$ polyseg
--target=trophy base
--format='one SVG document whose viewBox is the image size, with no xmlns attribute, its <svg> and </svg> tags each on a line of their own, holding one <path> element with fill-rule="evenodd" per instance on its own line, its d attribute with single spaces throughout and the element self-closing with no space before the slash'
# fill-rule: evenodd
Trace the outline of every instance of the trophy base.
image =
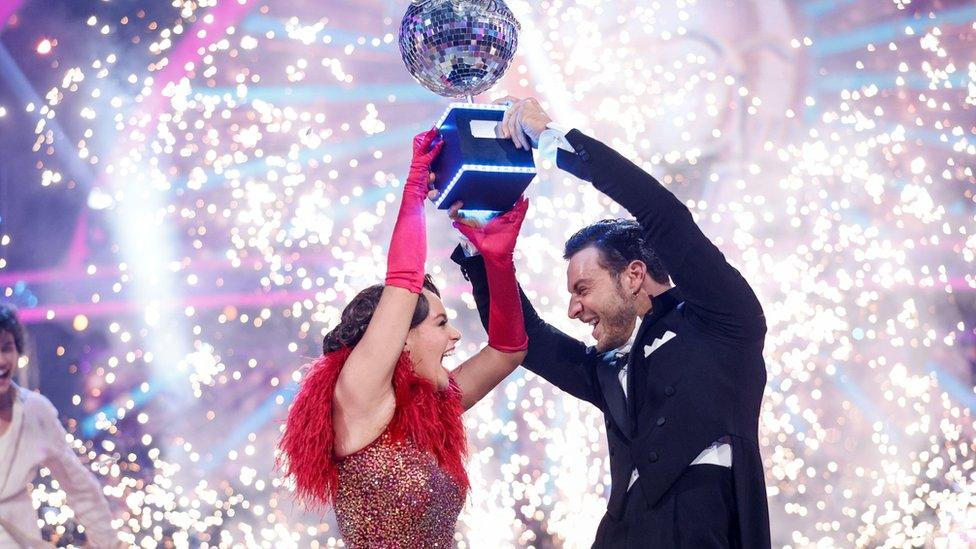
<svg viewBox="0 0 976 549">
<path fill-rule="evenodd" d="M 462 165 L 456 173 L 452 181 L 445 186 L 434 204 L 440 209 L 449 209 L 451 205 L 458 201 L 464 202 L 463 211 L 474 210 L 493 212 L 509 211 L 536 175 L 536 169 L 504 166 Z"/>
<path fill-rule="evenodd" d="M 510 209 L 535 177 L 536 169 L 531 151 L 517 149 L 511 140 L 473 131 L 474 127 L 484 122 L 495 123 L 502 121 L 507 106 L 455 103 L 450 105 L 437 125 L 445 144 L 432 168 L 435 174 L 435 187 L 441 192 L 434 202 L 439 209 L 447 210 L 457 201 L 463 202 L 463 211 L 502 212 Z"/>
</svg>

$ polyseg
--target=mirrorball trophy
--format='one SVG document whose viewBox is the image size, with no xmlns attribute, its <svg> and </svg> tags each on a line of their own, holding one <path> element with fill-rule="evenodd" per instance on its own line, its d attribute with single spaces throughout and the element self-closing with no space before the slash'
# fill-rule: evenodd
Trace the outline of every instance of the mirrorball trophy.
<svg viewBox="0 0 976 549">
<path fill-rule="evenodd" d="M 464 211 L 500 212 L 509 210 L 536 175 L 532 152 L 516 148 L 511 140 L 495 137 L 494 128 L 502 119 L 507 106 L 473 103 L 472 97 L 490 88 L 506 71 L 517 49 L 519 25 L 512 12 L 502 0 L 413 0 L 400 25 L 399 44 L 404 64 L 415 79 L 433 92 L 446 97 L 467 97 L 468 103 L 451 103 L 436 125 L 446 143 L 432 168 L 439 194 L 434 203 L 440 209 L 448 209 L 456 200 L 464 201 Z"/>
</svg>

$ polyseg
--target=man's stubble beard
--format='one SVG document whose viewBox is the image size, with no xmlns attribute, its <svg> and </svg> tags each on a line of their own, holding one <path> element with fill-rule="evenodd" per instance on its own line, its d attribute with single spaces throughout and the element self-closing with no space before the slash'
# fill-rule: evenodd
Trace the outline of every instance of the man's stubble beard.
<svg viewBox="0 0 976 549">
<path fill-rule="evenodd" d="M 604 328 L 605 335 L 603 341 L 598 343 L 597 350 L 603 352 L 621 347 L 628 342 L 633 331 L 637 316 L 636 305 L 636 300 L 625 294 L 619 280 L 616 280 L 615 302 L 608 305 L 600 322 L 607 324 Z"/>
</svg>

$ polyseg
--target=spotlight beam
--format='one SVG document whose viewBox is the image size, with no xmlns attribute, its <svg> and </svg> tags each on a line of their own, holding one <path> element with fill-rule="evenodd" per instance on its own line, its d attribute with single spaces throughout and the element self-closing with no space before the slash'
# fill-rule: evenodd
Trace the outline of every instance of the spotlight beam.
<svg viewBox="0 0 976 549">
<path fill-rule="evenodd" d="M 33 104 L 35 116 L 39 122 L 43 122 L 51 133 L 56 156 L 62 161 L 71 178 L 75 180 L 83 189 L 91 189 L 95 181 L 95 176 L 89 167 L 77 155 L 65 151 L 75 151 L 74 143 L 63 130 L 56 118 L 48 118 L 40 113 L 40 109 L 47 104 L 34 90 L 28 79 L 4 45 L 0 42 L 0 73 L 4 78 L 0 81 L 6 82 L 17 98 L 24 105 Z"/>
<path fill-rule="evenodd" d="M 337 103 L 360 103 L 364 101 L 385 101 L 392 96 L 398 101 L 434 102 L 441 99 L 415 83 L 385 84 L 346 86 L 276 86 L 248 87 L 244 96 L 239 97 L 235 87 L 219 87 L 202 89 L 193 93 L 197 99 L 230 97 L 237 104 L 261 101 L 275 105 L 282 104 L 294 105 L 320 102 Z"/>
<path fill-rule="evenodd" d="M 929 17 L 920 14 L 922 18 L 918 19 L 907 17 L 896 19 L 875 25 L 861 28 L 848 32 L 834 34 L 815 38 L 811 50 L 812 57 L 824 57 L 853 51 L 864 47 L 868 44 L 877 44 L 892 41 L 904 40 L 913 37 L 905 33 L 906 28 L 911 28 L 917 36 L 932 27 L 943 25 L 962 25 L 970 23 L 976 16 L 976 6 L 967 6 L 938 12 Z"/>
<path fill-rule="evenodd" d="M 801 8 L 805 15 L 814 19 L 822 17 L 841 8 L 857 2 L 859 0 L 818 0 L 801 3 Z"/>
<path fill-rule="evenodd" d="M 369 36 L 347 29 L 324 26 L 315 34 L 313 42 L 308 46 L 331 46 L 335 47 L 354 46 L 369 47 L 376 50 L 394 50 L 397 46 L 392 42 L 388 42 L 377 36 Z M 265 36 L 269 33 L 273 33 L 276 40 L 285 38 L 305 44 L 301 39 L 290 37 L 287 25 L 278 19 L 262 15 L 251 15 L 244 20 L 242 24 L 243 30 Z M 320 35 L 328 36 L 330 41 L 324 42 Z M 378 39 L 380 43 L 377 47 L 370 44 Z M 360 39 L 364 40 L 365 44 L 360 44 Z"/>
<path fill-rule="evenodd" d="M 335 161 L 368 151 L 372 148 L 379 149 L 391 144 L 404 143 L 420 130 L 415 125 L 410 125 L 394 130 L 386 131 L 363 140 L 347 141 L 334 144 L 327 144 L 320 148 L 304 150 L 297 154 L 297 159 L 289 159 L 290 162 L 296 162 L 303 166 L 312 160 L 329 156 Z M 208 184 L 217 179 L 239 179 L 257 176 L 269 168 L 266 159 L 248 161 L 238 165 L 219 174 L 213 171 L 208 172 L 206 176 Z M 189 180 L 185 178 L 174 183 L 176 188 L 186 187 Z"/>
<path fill-rule="evenodd" d="M 833 93 L 845 90 L 854 90 L 873 85 L 879 89 L 892 89 L 900 87 L 906 87 L 920 90 L 965 88 L 971 81 L 968 75 L 962 71 L 949 74 L 946 80 L 934 80 L 924 75 L 916 73 L 880 72 L 859 71 L 851 73 L 836 73 L 818 77 L 812 84 L 813 88 L 820 92 Z M 904 84 L 899 84 L 895 81 L 900 78 Z"/>
<path fill-rule="evenodd" d="M 191 297 L 174 297 L 158 300 L 155 304 L 161 312 L 190 307 L 199 310 L 215 309 L 231 305 L 239 307 L 262 307 L 274 305 L 292 304 L 307 299 L 311 299 L 323 290 L 282 290 L 266 293 L 240 293 L 214 294 Z M 91 318 L 142 312 L 146 308 L 146 304 L 140 301 L 103 301 L 96 304 L 82 303 L 37 307 L 20 311 L 19 315 L 24 324 L 42 323 L 59 318 L 70 318 L 82 314 Z"/>
</svg>

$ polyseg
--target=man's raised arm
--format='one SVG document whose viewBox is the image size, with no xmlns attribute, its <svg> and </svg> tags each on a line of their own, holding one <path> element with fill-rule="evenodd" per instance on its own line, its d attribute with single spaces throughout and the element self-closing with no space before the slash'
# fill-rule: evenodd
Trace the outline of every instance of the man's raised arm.
<svg viewBox="0 0 976 549">
<path fill-rule="evenodd" d="M 593 369 L 596 362 L 593 350 L 543 321 L 519 286 L 523 316 L 529 343 L 528 350 L 523 366 L 570 394 L 600 407 L 600 394 Z M 483 324 L 487 330 L 490 298 L 484 264 L 480 255 L 467 257 L 459 245 L 450 258 L 460 266 L 465 276 L 472 284 L 472 293 Z"/>
</svg>

